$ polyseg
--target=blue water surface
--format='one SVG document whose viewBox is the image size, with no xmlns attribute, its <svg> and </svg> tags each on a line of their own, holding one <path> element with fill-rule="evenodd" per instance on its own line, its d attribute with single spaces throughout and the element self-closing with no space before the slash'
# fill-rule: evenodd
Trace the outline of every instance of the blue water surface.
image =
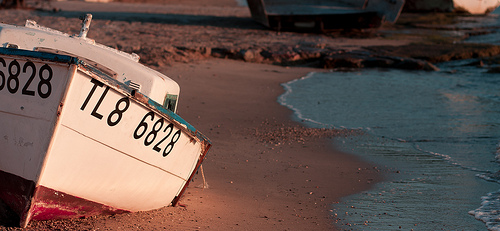
<svg viewBox="0 0 500 231">
<path fill-rule="evenodd" d="M 485 224 L 476 220 L 493 208 L 486 208 L 476 211 L 481 205 L 483 196 L 500 189 L 495 173 L 500 169 L 497 159 L 497 150 L 500 139 L 500 75 L 484 73 L 484 69 L 463 65 L 467 63 L 447 63 L 440 66 L 442 71 L 436 72 L 392 70 L 361 70 L 350 72 L 313 73 L 307 77 L 284 84 L 287 91 L 280 99 L 281 103 L 294 109 L 297 115 L 312 126 L 358 128 L 363 129 L 367 135 L 335 139 L 337 147 L 345 151 L 361 155 L 365 158 L 394 168 L 398 173 L 390 174 L 394 179 L 378 184 L 372 190 L 345 198 L 341 204 L 334 206 L 340 223 L 354 229 L 385 230 L 404 228 L 418 230 L 478 230 L 485 229 Z M 487 220 L 494 220 L 500 216 L 492 215 Z"/>
<path fill-rule="evenodd" d="M 342 229 L 367 230 L 500 230 L 500 163 L 500 74 L 487 73 L 489 66 L 478 67 L 475 60 L 464 60 L 438 64 L 440 71 L 433 72 L 374 69 L 356 70 L 349 72 L 312 73 L 304 78 L 292 81 L 283 85 L 287 92 L 279 98 L 280 103 L 294 110 L 297 118 L 314 127 L 360 128 L 367 133 L 360 136 L 335 138 L 334 142 L 339 149 L 355 154 L 384 166 L 390 172 L 388 180 L 375 185 L 371 190 L 344 198 L 339 204 L 331 205 L 337 223 Z M 470 38 L 470 42 L 500 43 L 500 36 L 488 34 L 483 37 Z M 497 15 L 486 17 L 488 22 L 498 20 Z"/>
</svg>

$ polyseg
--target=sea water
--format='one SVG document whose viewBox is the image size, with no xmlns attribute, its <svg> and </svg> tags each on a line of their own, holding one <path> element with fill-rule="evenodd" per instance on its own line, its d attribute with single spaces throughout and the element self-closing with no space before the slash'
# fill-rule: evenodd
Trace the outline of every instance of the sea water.
<svg viewBox="0 0 500 231">
<path fill-rule="evenodd" d="M 487 73 L 487 67 L 478 67 L 475 60 L 464 60 L 438 64 L 440 71 L 433 72 L 378 69 L 365 69 L 346 72 L 312 73 L 303 78 L 289 82 L 283 85 L 287 92 L 279 98 L 280 103 L 293 109 L 297 118 L 310 126 L 361 129 L 365 135 L 334 138 L 336 148 L 361 156 L 382 166 L 381 170 L 388 172 L 389 179 L 374 185 L 371 190 L 343 198 L 340 203 L 332 205 L 333 219 L 341 229 L 366 230 L 500 230 L 500 74 Z M 474 42 L 500 43 L 500 34 L 491 34 L 469 39 Z M 498 20 L 496 16 L 489 16 L 487 22 Z"/>
</svg>

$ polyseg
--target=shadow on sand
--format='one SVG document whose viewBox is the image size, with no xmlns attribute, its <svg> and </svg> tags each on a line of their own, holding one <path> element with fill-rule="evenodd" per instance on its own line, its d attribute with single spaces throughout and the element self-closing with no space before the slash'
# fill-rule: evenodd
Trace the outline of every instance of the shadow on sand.
<svg viewBox="0 0 500 231">
<path fill-rule="evenodd" d="M 98 11 L 94 12 L 90 11 L 63 11 L 58 12 L 40 11 L 40 16 L 47 16 L 67 18 L 72 18 L 70 19 L 78 18 L 88 13 L 93 14 L 93 19 L 102 20 L 133 22 L 158 23 L 185 26 L 205 26 L 225 28 L 252 29 L 265 30 L 268 29 L 254 21 L 249 17 L 220 16 L 198 15 L 177 14 L 165 13 L 167 14 L 153 13 L 129 12 L 104 12 Z"/>
</svg>

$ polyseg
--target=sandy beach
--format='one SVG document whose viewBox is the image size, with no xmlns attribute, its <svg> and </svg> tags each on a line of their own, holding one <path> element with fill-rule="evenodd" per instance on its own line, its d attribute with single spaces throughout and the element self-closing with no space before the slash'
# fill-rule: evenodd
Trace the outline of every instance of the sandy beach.
<svg viewBox="0 0 500 231">
<path fill-rule="evenodd" d="M 58 12 L 25 10 L 2 10 L 1 23 L 23 25 L 26 19 L 32 19 L 43 25 L 69 33 L 77 33 L 80 27 L 78 16 L 85 12 L 93 12 L 94 18 L 88 37 L 108 46 L 139 54 L 142 63 L 169 76 L 181 86 L 179 114 L 213 141 L 213 145 L 200 171 L 188 188 L 177 207 L 165 207 L 157 210 L 111 216 L 101 216 L 70 220 L 31 222 L 27 230 L 158 230 L 163 229 L 186 230 L 337 230 L 334 224 L 338 221 L 331 207 L 344 196 L 360 192 L 383 178 L 376 163 L 368 163 L 350 154 L 336 151 L 329 139 L 334 136 L 354 135 L 352 131 L 320 130 L 305 128 L 293 120 L 292 111 L 278 104 L 276 98 L 284 92 L 280 84 L 306 75 L 310 72 L 327 70 L 310 67 L 308 63 L 299 66 L 273 65 L 274 60 L 262 60 L 249 54 L 242 54 L 242 58 L 221 56 L 221 49 L 261 50 L 265 47 L 330 47 L 334 50 L 351 51 L 367 46 L 403 46 L 411 43 L 414 39 L 389 40 L 376 36 L 357 38 L 317 34 L 281 33 L 269 31 L 253 22 L 247 9 L 236 5 L 233 1 L 167 1 L 160 5 L 137 5 L 127 1 L 105 4 L 77 2 L 53 2 L 51 6 Z M 0 212 L 0 230 L 17 230 L 15 218 L 5 210 Z M 203 186 L 203 177 L 207 185 Z"/>
<path fill-rule="evenodd" d="M 208 188 L 203 189 L 203 180 L 200 172 L 192 182 L 177 207 L 165 207 L 159 210 L 109 216 L 101 216 L 70 220 L 31 222 L 27 230 L 159 230 L 164 229 L 187 230 L 334 230 L 335 218 L 330 207 L 342 197 L 368 188 L 371 183 L 380 180 L 373 165 L 364 162 L 348 154 L 335 151 L 326 138 L 321 138 L 324 132 L 306 129 L 291 121 L 291 112 L 277 103 L 276 98 L 284 91 L 279 84 L 302 76 L 315 69 L 305 68 L 290 68 L 261 64 L 253 64 L 229 60 L 212 59 L 188 64 L 180 63 L 159 70 L 166 73 L 181 85 L 182 96 L 178 113 L 212 140 L 213 146 L 203 165 L 204 174 Z M 7 223 L 0 227 L 9 230 L 18 230 Z M 341 131 L 336 135 L 350 135 Z"/>
</svg>

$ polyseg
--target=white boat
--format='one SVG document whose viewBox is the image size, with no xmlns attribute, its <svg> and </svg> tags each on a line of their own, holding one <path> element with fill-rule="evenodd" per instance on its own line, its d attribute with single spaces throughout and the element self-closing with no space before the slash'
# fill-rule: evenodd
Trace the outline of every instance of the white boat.
<svg viewBox="0 0 500 231">
<path fill-rule="evenodd" d="M 397 20 L 404 5 L 404 0 L 314 0 L 310 1 L 298 0 L 247 0 L 248 5 L 253 19 L 258 22 L 272 29 L 280 31 L 284 30 L 301 31 L 316 31 L 325 32 L 338 29 L 377 28 L 387 22 L 392 24 Z"/>
<path fill-rule="evenodd" d="M 27 21 L 25 27 L 0 24 L 0 163 L 0 199 L 20 216 L 20 227 L 26 227 L 31 220 L 60 219 L 150 210 L 170 205 L 175 205 L 212 145 L 209 140 L 175 113 L 180 90 L 178 84 L 164 75 L 140 64 L 137 55 L 129 54 L 98 44 L 86 37 L 90 22 L 90 14 L 77 37 L 37 25 L 34 21 Z"/>
<path fill-rule="evenodd" d="M 405 11 L 430 12 L 463 12 L 476 15 L 487 14 L 493 11 L 500 6 L 500 0 L 406 0 Z"/>
</svg>

